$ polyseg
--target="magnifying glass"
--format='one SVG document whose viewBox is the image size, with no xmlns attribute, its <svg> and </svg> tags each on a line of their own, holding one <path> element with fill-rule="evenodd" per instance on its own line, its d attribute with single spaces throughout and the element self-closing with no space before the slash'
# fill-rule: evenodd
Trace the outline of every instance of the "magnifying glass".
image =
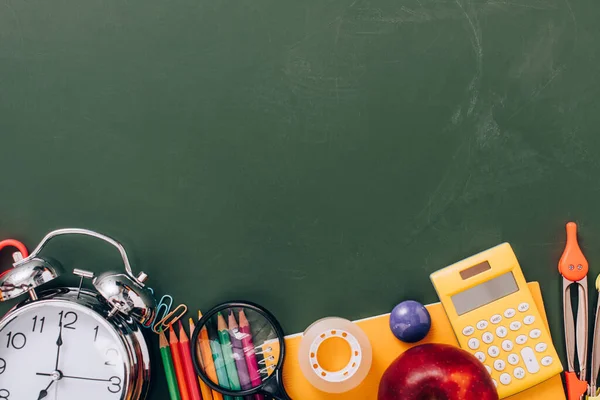
<svg viewBox="0 0 600 400">
<path fill-rule="evenodd" d="M 282 373 L 285 351 L 284 334 L 280 325 L 271 313 L 259 305 L 248 302 L 228 302 L 217 306 L 204 315 L 195 327 L 191 340 L 193 364 L 199 377 L 212 389 L 224 395 L 238 398 L 255 395 L 267 395 L 276 400 L 292 400 L 283 387 Z"/>
</svg>

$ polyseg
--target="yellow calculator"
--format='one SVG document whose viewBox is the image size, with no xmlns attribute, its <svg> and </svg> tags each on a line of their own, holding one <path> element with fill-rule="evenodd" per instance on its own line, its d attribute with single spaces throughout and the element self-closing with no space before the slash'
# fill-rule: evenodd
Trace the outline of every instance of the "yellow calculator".
<svg viewBox="0 0 600 400">
<path fill-rule="evenodd" d="M 504 398 L 529 388 L 560 373 L 563 369 L 546 327 L 535 304 L 515 255 L 509 243 L 504 243 L 431 274 L 431 279 L 451 323 L 460 346 L 471 353 L 484 364 L 495 384 L 500 398 Z"/>
</svg>

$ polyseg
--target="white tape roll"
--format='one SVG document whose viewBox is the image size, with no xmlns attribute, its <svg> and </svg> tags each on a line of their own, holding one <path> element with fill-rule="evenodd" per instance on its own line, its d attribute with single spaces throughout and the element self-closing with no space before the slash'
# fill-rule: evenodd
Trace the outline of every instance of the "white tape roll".
<svg viewBox="0 0 600 400">
<path fill-rule="evenodd" d="M 299 349 L 299 363 L 304 376 L 315 388 L 327 393 L 344 393 L 358 386 L 365 378 L 370 370 L 372 362 L 372 349 L 368 337 L 357 325 L 346 319 L 335 317 L 329 317 L 317 321 L 307 328 L 303 335 Z M 319 350 L 322 344 L 332 338 L 344 340 L 351 351 L 350 358 L 347 364 L 341 369 L 337 371 L 330 371 L 324 368 L 319 361 Z"/>
</svg>

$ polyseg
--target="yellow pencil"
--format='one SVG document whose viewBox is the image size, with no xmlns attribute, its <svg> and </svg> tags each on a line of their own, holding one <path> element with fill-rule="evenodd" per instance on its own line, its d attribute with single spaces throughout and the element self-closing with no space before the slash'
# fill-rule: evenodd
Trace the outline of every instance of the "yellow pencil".
<svg viewBox="0 0 600 400">
<path fill-rule="evenodd" d="M 213 358 L 209 336 L 205 325 L 201 329 L 198 341 L 196 344 L 196 352 L 200 351 L 201 354 L 206 374 L 212 382 L 219 382 Z M 213 400 L 233 400 L 233 397 L 229 396 L 225 396 L 213 390 L 212 392 Z M 199 320 L 202 318 L 202 314 L 199 310 Z"/>
<path fill-rule="evenodd" d="M 203 400 L 213 400 L 213 395 L 212 397 L 211 389 L 198 377 L 199 382 Z M 201 365 L 203 366 L 202 358 L 201 353 L 199 347 L 200 346 L 196 343 L 195 345 L 196 353 Z M 190 333 L 193 333 L 195 329 L 195 325 L 193 319 L 189 318 Z"/>
</svg>

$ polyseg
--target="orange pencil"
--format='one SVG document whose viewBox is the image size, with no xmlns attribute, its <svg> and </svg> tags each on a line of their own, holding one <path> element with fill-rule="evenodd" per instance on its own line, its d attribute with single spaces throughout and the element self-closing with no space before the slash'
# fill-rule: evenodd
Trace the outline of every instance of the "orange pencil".
<svg viewBox="0 0 600 400">
<path fill-rule="evenodd" d="M 212 382 L 218 383 L 218 379 L 213 359 L 212 351 L 210 345 L 210 341 L 207 330 L 206 326 L 203 326 L 200 332 L 196 351 L 202 353 L 200 358 L 203 362 L 204 369 L 207 375 Z M 223 395 L 213 390 L 212 392 L 213 400 L 224 400 Z M 198 314 L 200 319 L 202 318 L 202 314 L 199 310 Z"/>
<path fill-rule="evenodd" d="M 178 384 L 181 397 L 182 400 L 191 400 L 188 389 L 185 374 L 183 361 L 180 352 L 179 340 L 178 340 L 173 327 L 171 324 L 170 329 L 170 333 L 169 337 L 170 347 Z"/>
<path fill-rule="evenodd" d="M 213 397 L 211 393 L 211 389 L 198 377 L 198 382 L 199 382 L 203 400 L 213 400 Z M 197 344 L 194 348 L 198 356 L 201 365 L 203 365 L 203 362 L 199 348 Z M 192 333 L 195 329 L 195 325 L 192 318 L 189 318 L 190 333 Z"/>
<path fill-rule="evenodd" d="M 179 339 L 180 353 L 182 357 L 183 364 L 186 381 L 191 400 L 202 400 L 200 393 L 197 377 L 192 360 L 188 337 L 183 327 L 183 324 L 179 320 Z"/>
</svg>

